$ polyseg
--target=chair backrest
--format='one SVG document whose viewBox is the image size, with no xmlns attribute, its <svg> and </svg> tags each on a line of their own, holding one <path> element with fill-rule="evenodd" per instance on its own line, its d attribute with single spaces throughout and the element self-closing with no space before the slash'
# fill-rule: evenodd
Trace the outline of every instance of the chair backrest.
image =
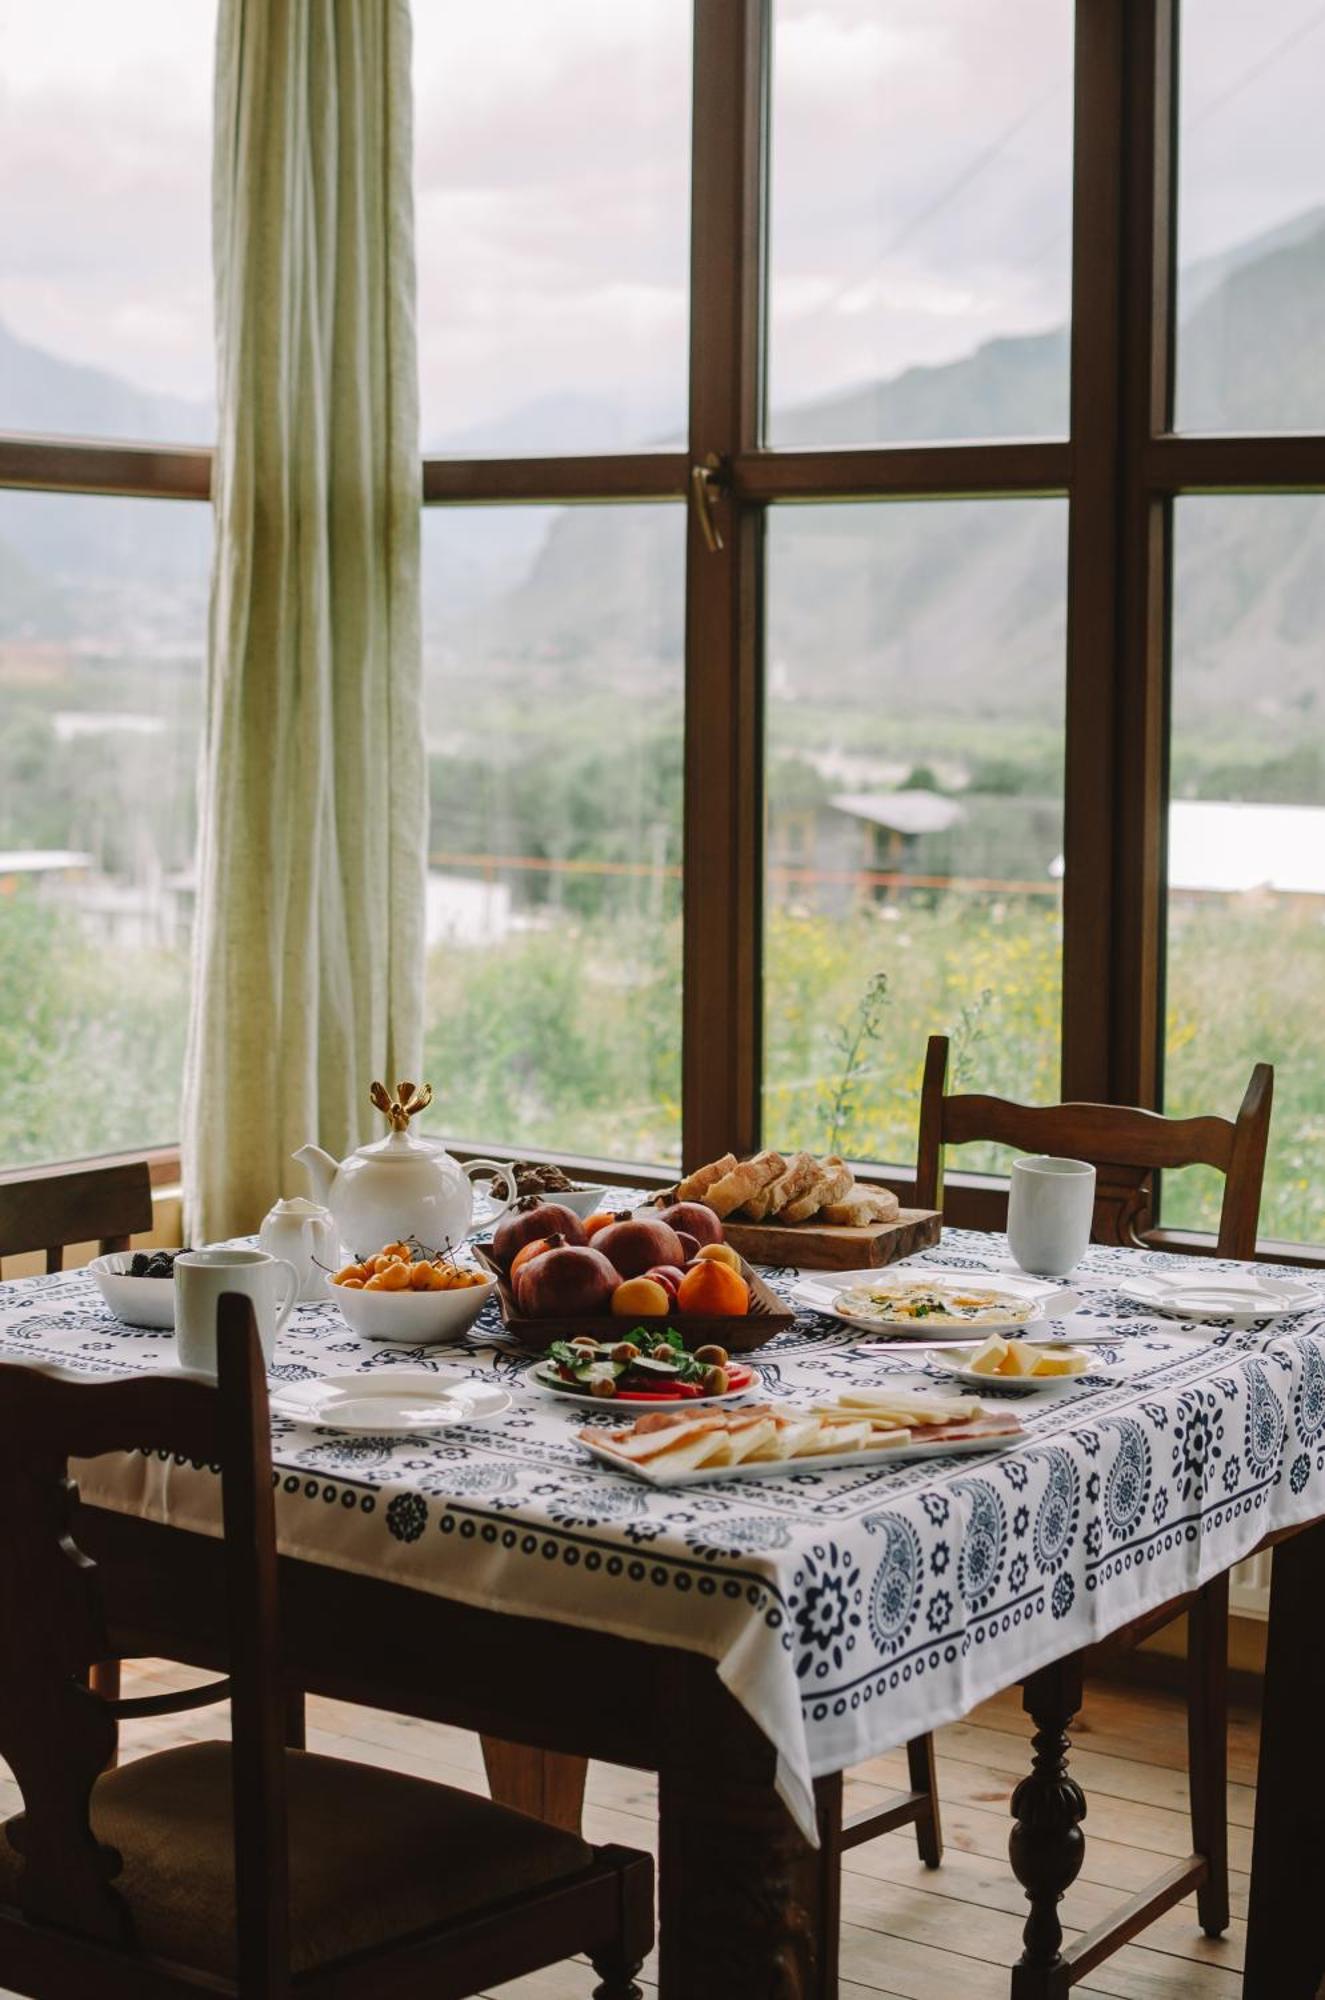
<svg viewBox="0 0 1325 2000">
<path fill-rule="evenodd" d="M 949 1038 L 935 1035 L 929 1039 L 921 1096 L 915 1197 L 918 1207 L 942 1207 L 944 1146 L 978 1141 L 1005 1144 L 1023 1152 L 1086 1160 L 1097 1166 L 1097 1183 L 1092 1235 L 1096 1242 L 1136 1245 L 1153 1212 L 1153 1177 L 1156 1170 L 1203 1164 L 1224 1172 L 1225 1184 L 1217 1243 L 1218 1255 L 1246 1260 L 1254 1256 L 1273 1094 L 1274 1068 L 1256 1064 L 1235 1121 L 1213 1115 L 1174 1120 L 1146 1110 L 1093 1103 L 1069 1103 L 1037 1108 L 986 1095 L 945 1095 Z"/>
<path fill-rule="evenodd" d="M 25 1178 L 0 1181 L 0 1258 L 38 1250 L 45 1252 L 47 1272 L 61 1271 L 65 1246 L 96 1240 L 102 1254 L 127 1248 L 131 1236 L 152 1230 L 151 1176 L 145 1160 L 104 1167 L 35 1174 Z"/>
<path fill-rule="evenodd" d="M 23 1796 L 21 1904 L 27 1917 L 108 1945 L 132 1944 L 130 1915 L 112 1883 L 119 1859 L 95 1840 L 89 1820 L 89 1794 L 114 1751 L 114 1707 L 85 1685 L 89 1666 L 109 1655 L 97 1566 L 79 1551 L 70 1536 L 77 1491 L 68 1478 L 68 1461 L 114 1452 L 161 1451 L 220 1468 L 230 1652 L 234 1829 L 240 1990 L 278 1996 L 287 1991 L 289 1958 L 285 1772 L 269 1413 L 263 1359 L 250 1300 L 228 1293 L 219 1301 L 218 1384 L 167 1373 L 94 1381 L 17 1364 L 0 1364 L 0 1747 Z"/>
</svg>

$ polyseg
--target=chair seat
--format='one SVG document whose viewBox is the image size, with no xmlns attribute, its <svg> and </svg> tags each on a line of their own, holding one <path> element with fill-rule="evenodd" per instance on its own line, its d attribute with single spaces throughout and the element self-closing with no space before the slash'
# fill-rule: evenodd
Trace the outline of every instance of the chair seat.
<svg viewBox="0 0 1325 2000">
<path fill-rule="evenodd" d="M 343 1760 L 289 1750 L 291 1966 L 298 1974 L 427 1930 L 590 1868 L 595 1856 L 578 1837 L 451 1787 Z M 222 1977 L 234 1977 L 236 1916 L 231 1824 L 229 1744 L 205 1743 L 150 1755 L 101 1776 L 92 1794 L 91 1821 L 99 1839 L 120 1851 L 124 1865 L 114 1884 L 129 1906 L 143 1952 Z M 7 1839 L 0 1839 L 0 1902 L 17 1903 L 21 1861 Z"/>
</svg>

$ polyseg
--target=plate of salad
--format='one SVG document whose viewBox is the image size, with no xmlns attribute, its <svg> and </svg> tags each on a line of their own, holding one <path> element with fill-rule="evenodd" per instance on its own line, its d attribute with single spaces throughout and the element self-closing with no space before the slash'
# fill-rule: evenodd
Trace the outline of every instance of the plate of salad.
<svg viewBox="0 0 1325 2000">
<path fill-rule="evenodd" d="M 692 1353 L 686 1349 L 682 1335 L 674 1329 L 654 1330 L 638 1327 L 613 1340 L 596 1340 L 586 1335 L 552 1343 L 545 1355 L 530 1368 L 526 1378 L 533 1386 L 568 1401 L 599 1407 L 608 1402 L 641 1404 L 657 1410 L 736 1401 L 758 1386 L 756 1371 L 715 1344 L 706 1344 Z"/>
</svg>

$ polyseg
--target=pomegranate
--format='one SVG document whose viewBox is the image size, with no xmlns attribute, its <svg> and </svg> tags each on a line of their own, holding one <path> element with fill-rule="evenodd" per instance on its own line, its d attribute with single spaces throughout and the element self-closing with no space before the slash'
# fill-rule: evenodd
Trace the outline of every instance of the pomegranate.
<svg viewBox="0 0 1325 2000">
<path fill-rule="evenodd" d="M 722 1241 L 724 1236 L 723 1225 L 717 1216 L 701 1202 L 677 1202 L 661 1211 L 659 1218 L 677 1232 L 683 1232 L 693 1237 L 698 1244 Z"/>
<path fill-rule="evenodd" d="M 697 1256 L 701 1246 L 699 1240 L 687 1231 L 677 1231 L 677 1240 L 681 1244 L 683 1252 L 683 1261 L 686 1266 Z"/>
<path fill-rule="evenodd" d="M 528 1206 L 519 1206 L 504 1215 L 494 1230 L 491 1248 L 493 1257 L 508 1272 L 515 1255 L 528 1242 L 558 1234 L 563 1237 L 568 1245 L 579 1246 L 587 1241 L 582 1221 L 574 1212 L 560 1204 L 535 1202 Z"/>
<path fill-rule="evenodd" d="M 681 1266 L 684 1261 L 682 1248 L 674 1231 L 661 1220 L 652 1217 L 620 1220 L 597 1232 L 593 1247 L 611 1260 L 624 1279 L 641 1275 L 653 1266 Z"/>
<path fill-rule="evenodd" d="M 515 1277 L 525 1266 L 539 1256 L 552 1249 L 566 1247 L 566 1238 L 558 1232 L 544 1238 L 536 1238 L 525 1244 L 517 1251 L 510 1265 L 509 1276 L 513 1282 Z"/>
<path fill-rule="evenodd" d="M 670 1266 L 655 1266 L 643 1274 L 662 1285 L 670 1300 L 675 1301 L 684 1272 L 681 1268 Z"/>
<path fill-rule="evenodd" d="M 515 1280 L 516 1303 L 521 1313 L 532 1318 L 608 1313 L 612 1295 L 620 1281 L 617 1270 L 598 1250 L 589 1247 L 572 1245 L 547 1251 L 522 1267 Z"/>
</svg>

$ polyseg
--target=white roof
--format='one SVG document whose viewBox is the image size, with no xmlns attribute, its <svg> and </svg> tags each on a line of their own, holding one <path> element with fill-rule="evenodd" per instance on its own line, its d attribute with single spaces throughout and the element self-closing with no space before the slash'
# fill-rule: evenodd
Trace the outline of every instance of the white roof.
<svg viewBox="0 0 1325 2000">
<path fill-rule="evenodd" d="M 0 876 L 24 873 L 40 873 L 89 868 L 93 865 L 93 857 L 87 853 L 63 850 L 13 850 L 0 852 Z"/>
<path fill-rule="evenodd" d="M 1176 800 L 1169 805 L 1168 884 L 1171 889 L 1220 893 L 1250 892 L 1258 889 L 1325 896 L 1325 808 L 1244 802 Z M 1050 865 L 1049 874 L 1056 880 L 1064 875 L 1064 859 L 1060 853 Z"/>
<path fill-rule="evenodd" d="M 1265 888 L 1290 893 L 1325 894 L 1325 807 L 1231 802 L 1175 800 L 1169 808 L 1169 886 L 1195 890 L 1244 891 Z"/>
<path fill-rule="evenodd" d="M 930 790 L 914 789 L 883 793 L 835 795 L 831 801 L 833 807 L 852 816 L 862 818 L 905 835 L 915 835 L 945 831 L 963 817 L 962 808 L 952 800 Z"/>
</svg>

